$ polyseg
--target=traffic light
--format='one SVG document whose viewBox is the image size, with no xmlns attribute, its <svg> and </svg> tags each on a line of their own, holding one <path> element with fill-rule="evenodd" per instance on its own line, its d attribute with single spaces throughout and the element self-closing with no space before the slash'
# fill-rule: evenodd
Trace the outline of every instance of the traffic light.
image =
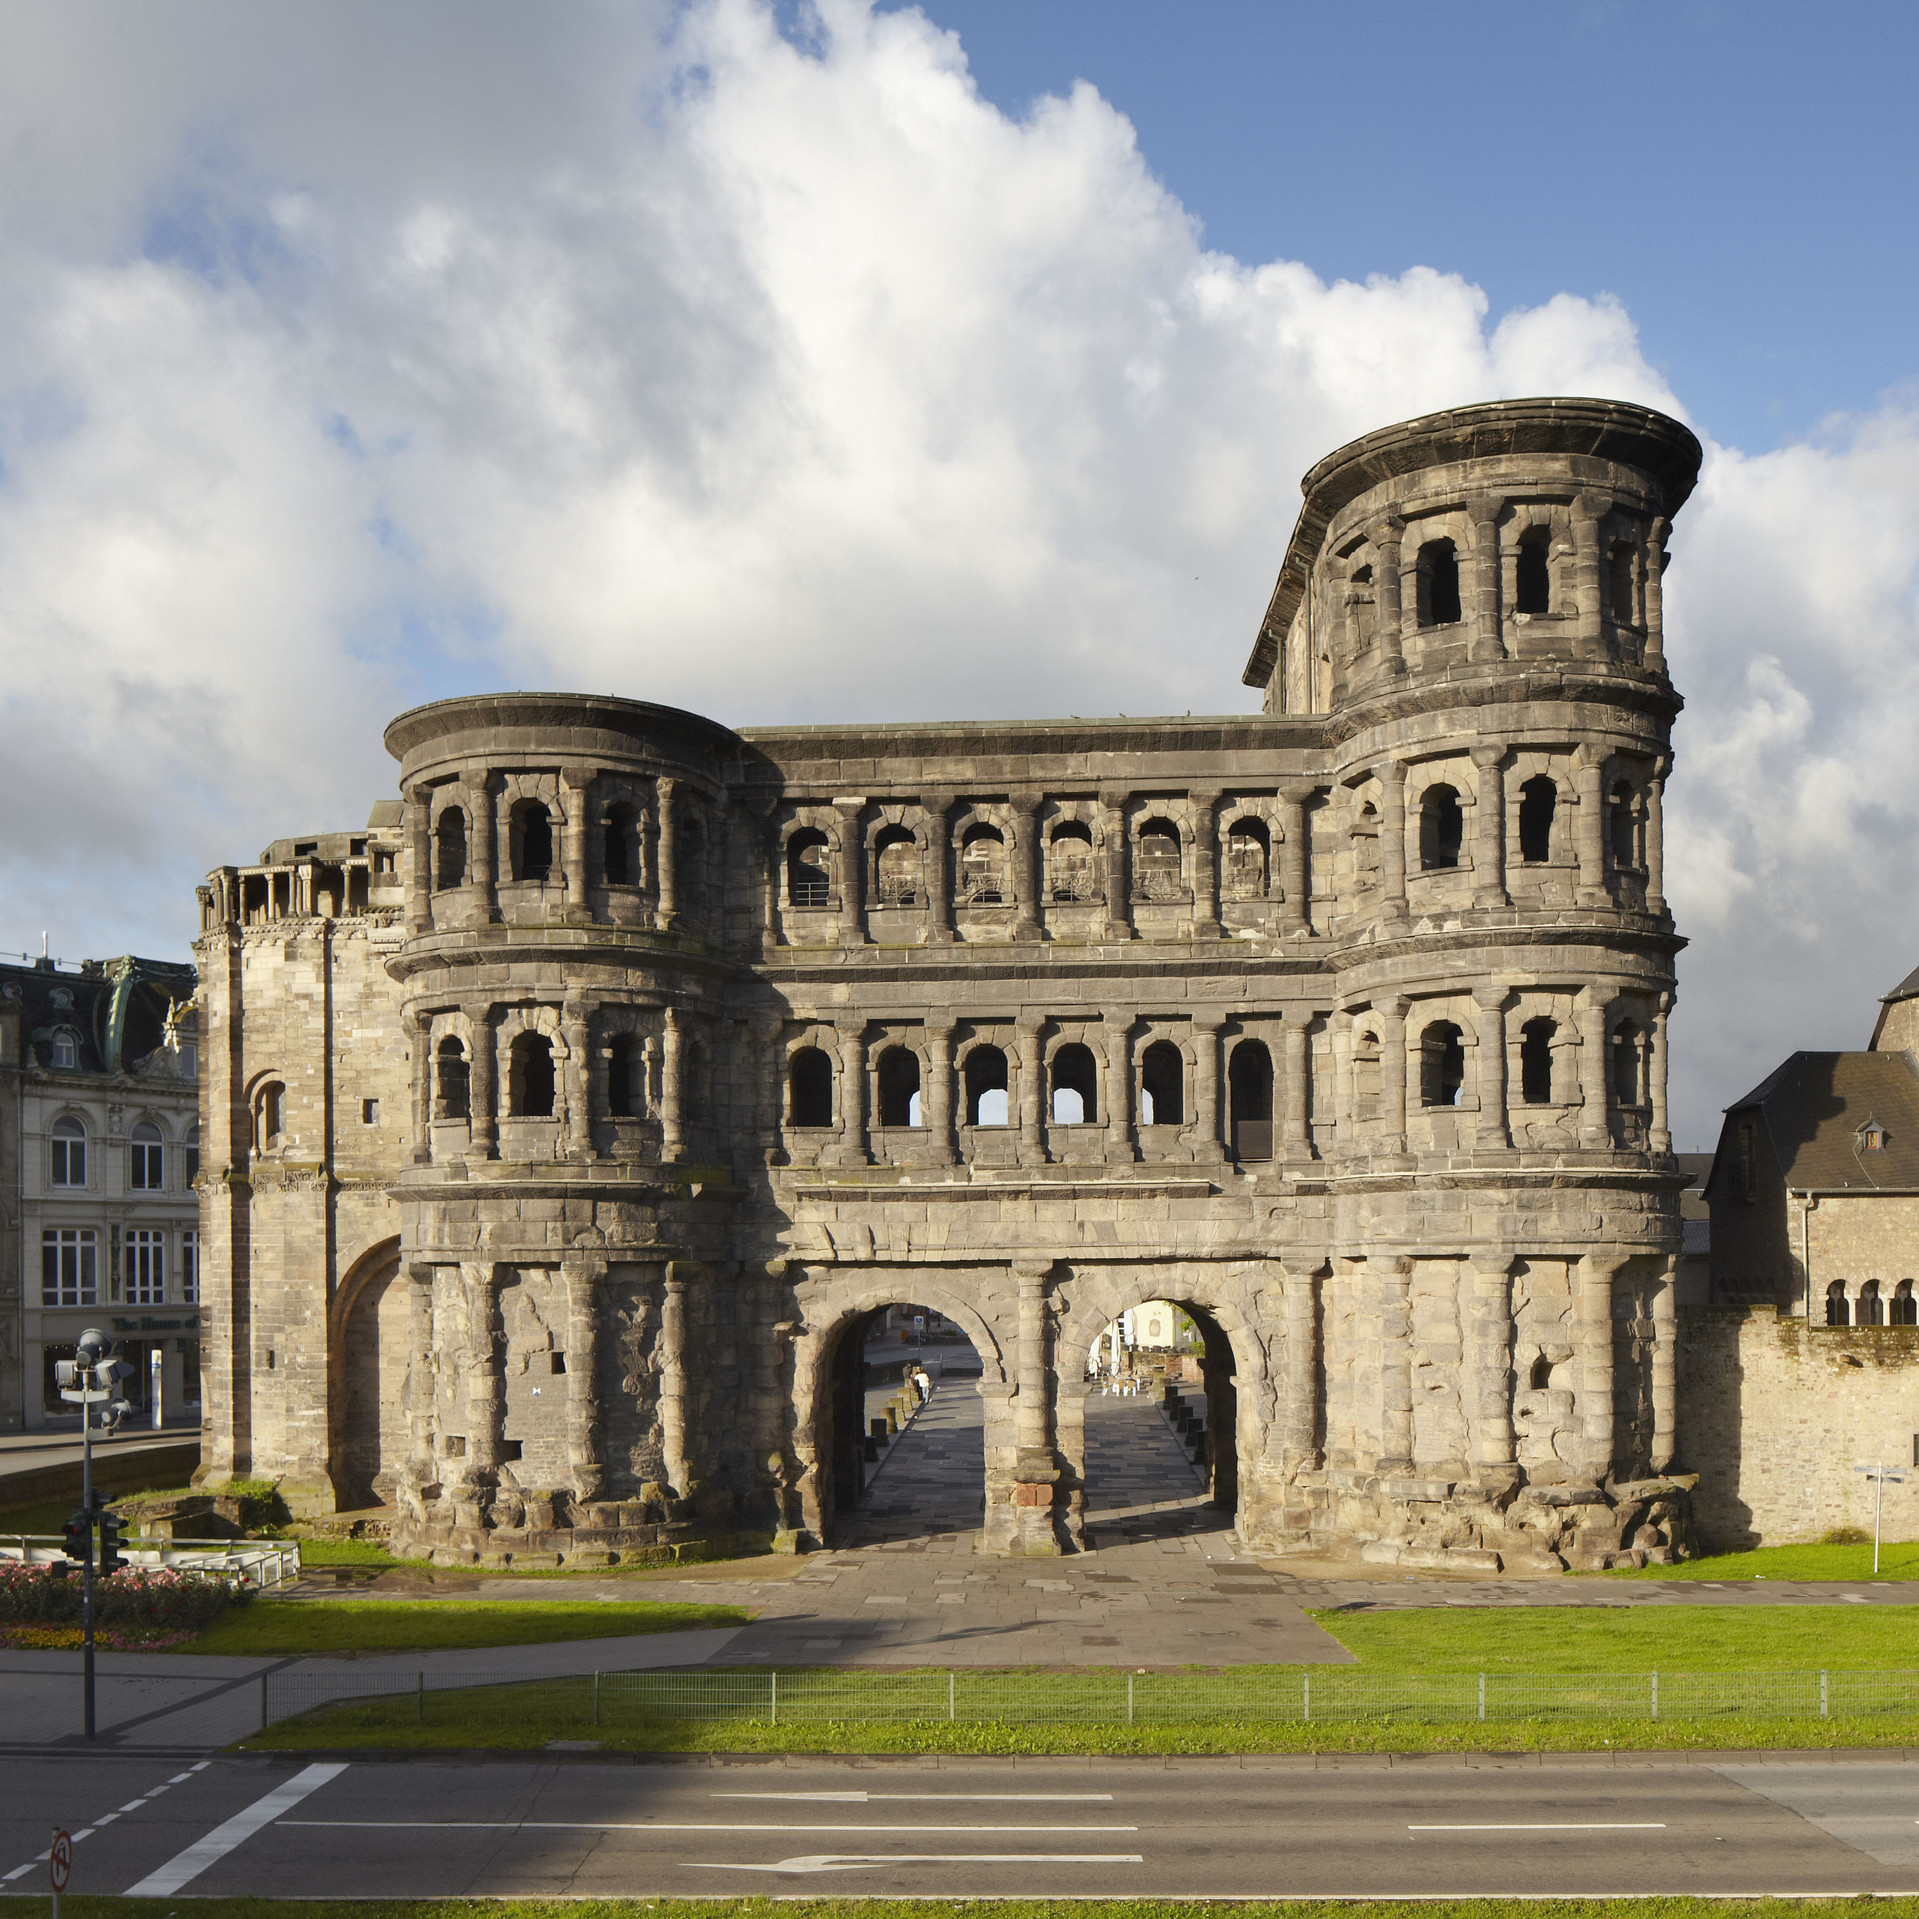
<svg viewBox="0 0 1919 1919">
<path fill-rule="evenodd" d="M 109 1577 L 127 1563 L 120 1548 L 124 1520 L 112 1511 L 102 1511 L 99 1515 L 99 1548 L 98 1571 L 101 1577 Z"/>
<path fill-rule="evenodd" d="M 90 1514 L 83 1510 L 74 1514 L 64 1527 L 64 1549 L 66 1556 L 84 1567 L 91 1562 L 92 1527 Z"/>
</svg>

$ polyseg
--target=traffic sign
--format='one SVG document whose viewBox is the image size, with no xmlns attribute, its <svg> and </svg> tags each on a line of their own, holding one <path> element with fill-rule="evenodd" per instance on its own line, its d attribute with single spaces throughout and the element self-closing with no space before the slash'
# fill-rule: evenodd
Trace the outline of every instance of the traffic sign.
<svg viewBox="0 0 1919 1919">
<path fill-rule="evenodd" d="M 58 1829 L 54 1834 L 49 1853 L 49 1875 L 52 1888 L 56 1894 L 66 1888 L 70 1874 L 72 1859 L 72 1843 L 69 1833 L 64 1829 Z"/>
</svg>

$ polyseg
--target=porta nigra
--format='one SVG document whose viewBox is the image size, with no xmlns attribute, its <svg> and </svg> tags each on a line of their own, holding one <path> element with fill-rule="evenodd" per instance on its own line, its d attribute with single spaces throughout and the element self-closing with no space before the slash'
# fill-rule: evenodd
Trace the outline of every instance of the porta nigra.
<svg viewBox="0 0 1919 1919">
<path fill-rule="evenodd" d="M 281 841 L 202 888 L 207 1479 L 267 1474 L 307 1513 L 391 1502 L 398 1544 L 448 1561 L 584 1563 L 754 1530 L 796 1549 L 827 1541 L 857 1481 L 863 1329 L 890 1302 L 930 1305 L 964 1328 L 984 1362 L 986 1550 L 1055 1555 L 1084 1544 L 1086 1354 L 1107 1322 L 1146 1299 L 1179 1301 L 1202 1327 L 1212 1495 L 1258 1552 L 1347 1544 L 1408 1565 L 1597 1567 L 1621 1552 L 1670 1553 L 1689 1523 L 1675 1440 L 1677 1190 L 1664 1095 L 1676 935 L 1662 890 L 1661 802 L 1675 712 L 1660 616 L 1668 537 L 1701 458 L 1684 426 L 1634 405 L 1550 398 L 1474 406 L 1375 431 L 1315 467 L 1245 672 L 1265 710 L 1238 717 L 739 728 L 645 702 L 555 693 L 453 698 L 403 715 L 386 730 L 400 785 L 363 831 Z"/>
</svg>

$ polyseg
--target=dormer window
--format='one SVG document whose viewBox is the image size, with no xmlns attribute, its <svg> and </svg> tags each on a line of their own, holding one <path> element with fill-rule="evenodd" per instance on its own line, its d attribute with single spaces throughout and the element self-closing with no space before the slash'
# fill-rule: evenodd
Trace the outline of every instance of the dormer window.
<svg viewBox="0 0 1919 1919">
<path fill-rule="evenodd" d="M 1875 1120 L 1868 1122 L 1860 1131 L 1858 1136 L 1860 1148 L 1863 1152 L 1874 1152 L 1883 1151 L 1887 1143 L 1888 1135 L 1887 1130 Z"/>
<path fill-rule="evenodd" d="M 78 1048 L 76 1036 L 70 1031 L 62 1030 L 54 1034 L 51 1044 L 51 1064 L 56 1069 L 76 1069 L 78 1065 Z"/>
</svg>

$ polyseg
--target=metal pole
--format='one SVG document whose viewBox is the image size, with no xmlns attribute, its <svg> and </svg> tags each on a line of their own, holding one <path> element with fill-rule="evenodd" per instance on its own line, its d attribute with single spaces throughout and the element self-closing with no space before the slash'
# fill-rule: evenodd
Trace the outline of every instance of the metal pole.
<svg viewBox="0 0 1919 1919">
<path fill-rule="evenodd" d="M 770 1672 L 770 1723 L 774 1725 L 778 1724 L 777 1670 Z"/>
<path fill-rule="evenodd" d="M 90 1389 L 90 1381 L 83 1374 L 81 1407 L 83 1426 L 83 1475 L 82 1504 L 86 1528 L 86 1556 L 83 1562 L 83 1705 L 84 1737 L 91 1742 L 96 1736 L 95 1662 L 93 1573 L 95 1534 L 91 1478 L 91 1425 L 90 1404 L 85 1395 Z"/>
<path fill-rule="evenodd" d="M 1486 1719 L 1486 1676 L 1482 1671 L 1478 1676 L 1478 1719 L 1483 1723 Z"/>
<path fill-rule="evenodd" d="M 949 1669 L 948 1677 L 949 1681 L 949 1723 L 956 1723 L 956 1694 L 955 1675 L 953 1670 Z"/>
<path fill-rule="evenodd" d="M 1874 1474 L 1875 1490 L 1875 1515 L 1873 1571 L 1876 1577 L 1880 1570 L 1880 1551 L 1881 1521 L 1885 1468 L 1882 1461 L 1875 1468 Z"/>
</svg>

